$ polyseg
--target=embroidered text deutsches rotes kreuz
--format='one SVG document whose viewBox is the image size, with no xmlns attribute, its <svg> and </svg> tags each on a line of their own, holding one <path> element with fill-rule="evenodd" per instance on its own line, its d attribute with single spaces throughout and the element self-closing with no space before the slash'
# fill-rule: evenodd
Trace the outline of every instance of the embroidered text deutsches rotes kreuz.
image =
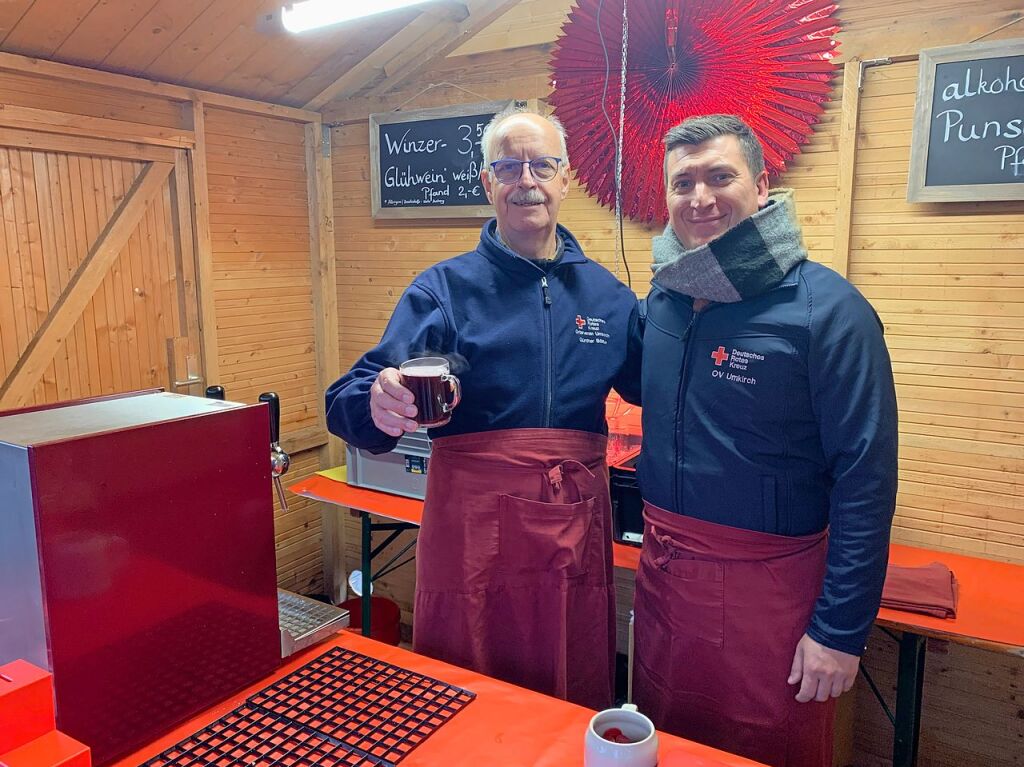
<svg viewBox="0 0 1024 767">
<path fill-rule="evenodd" d="M 606 319 L 581 315 L 577 314 L 575 320 L 575 332 L 579 342 L 585 344 L 601 344 L 606 345 L 610 336 L 606 331 Z"/>
<path fill-rule="evenodd" d="M 714 365 L 711 371 L 712 377 L 743 385 L 753 386 L 757 384 L 756 376 L 746 375 L 756 363 L 763 362 L 765 358 L 762 354 L 733 348 L 730 352 L 725 347 L 720 345 L 710 355 Z"/>
</svg>

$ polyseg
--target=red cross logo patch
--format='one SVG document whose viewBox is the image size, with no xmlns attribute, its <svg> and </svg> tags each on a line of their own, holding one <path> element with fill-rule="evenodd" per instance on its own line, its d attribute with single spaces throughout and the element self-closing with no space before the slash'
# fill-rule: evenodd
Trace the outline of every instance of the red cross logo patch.
<svg viewBox="0 0 1024 767">
<path fill-rule="evenodd" d="M 726 351 L 724 346 L 719 346 L 718 349 L 712 352 L 711 356 L 714 361 L 716 366 L 721 366 L 724 361 L 728 360 L 730 355 Z"/>
<path fill-rule="evenodd" d="M 582 330 L 586 325 L 586 321 L 578 314 L 576 317 L 575 322 L 578 328 L 578 329 Z"/>
</svg>

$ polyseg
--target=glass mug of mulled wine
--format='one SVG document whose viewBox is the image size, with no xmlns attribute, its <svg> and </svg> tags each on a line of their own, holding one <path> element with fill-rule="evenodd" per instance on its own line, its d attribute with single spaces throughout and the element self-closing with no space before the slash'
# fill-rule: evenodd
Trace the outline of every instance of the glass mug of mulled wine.
<svg viewBox="0 0 1024 767">
<path fill-rule="evenodd" d="M 461 386 L 457 377 L 451 374 L 448 360 L 441 357 L 424 357 L 406 361 L 400 365 L 401 384 L 412 392 L 417 410 L 416 421 L 420 426 L 432 428 L 445 425 L 450 421 L 452 412 L 461 400 Z"/>
</svg>

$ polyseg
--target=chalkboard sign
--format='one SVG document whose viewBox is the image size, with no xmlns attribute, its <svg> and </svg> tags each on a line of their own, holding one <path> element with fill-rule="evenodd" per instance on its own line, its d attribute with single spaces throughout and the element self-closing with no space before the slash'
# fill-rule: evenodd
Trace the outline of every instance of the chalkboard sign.
<svg viewBox="0 0 1024 767">
<path fill-rule="evenodd" d="M 496 113 L 508 106 L 509 102 L 489 102 L 479 104 L 396 113 L 372 114 L 369 121 L 370 130 L 372 215 L 377 218 L 491 217 L 494 211 L 488 203 L 480 178 L 483 160 L 480 142 L 484 128 Z"/>
<path fill-rule="evenodd" d="M 1005 200 L 1024 200 L 1024 39 L 930 49 L 921 52 L 907 200 L 911 202 Z"/>
</svg>

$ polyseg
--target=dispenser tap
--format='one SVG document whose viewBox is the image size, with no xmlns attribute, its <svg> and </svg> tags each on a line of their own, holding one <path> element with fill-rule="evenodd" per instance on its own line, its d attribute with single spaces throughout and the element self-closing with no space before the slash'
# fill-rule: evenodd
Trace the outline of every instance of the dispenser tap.
<svg viewBox="0 0 1024 767">
<path fill-rule="evenodd" d="M 287 511 L 288 507 L 281 478 L 288 470 L 290 466 L 290 456 L 279 446 L 280 424 L 280 401 L 276 392 L 266 392 L 259 395 L 259 402 L 267 402 L 270 420 L 271 456 L 270 454 L 272 476 L 279 498 L 282 510 Z"/>
</svg>

